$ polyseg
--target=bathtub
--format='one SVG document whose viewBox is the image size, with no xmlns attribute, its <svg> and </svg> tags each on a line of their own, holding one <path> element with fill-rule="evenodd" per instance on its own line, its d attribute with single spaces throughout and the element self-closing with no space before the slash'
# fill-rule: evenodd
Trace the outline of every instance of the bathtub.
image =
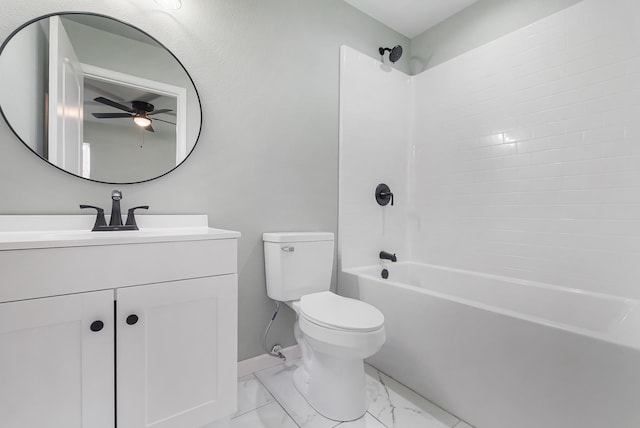
<svg viewBox="0 0 640 428">
<path fill-rule="evenodd" d="M 387 340 L 382 350 L 368 361 L 374 366 L 450 412 L 479 428 L 640 428 L 640 301 L 551 286 L 544 284 L 418 263 L 394 263 L 387 266 L 389 279 L 381 278 L 381 266 L 347 269 L 340 274 L 339 293 L 373 304 L 384 313 Z"/>
</svg>

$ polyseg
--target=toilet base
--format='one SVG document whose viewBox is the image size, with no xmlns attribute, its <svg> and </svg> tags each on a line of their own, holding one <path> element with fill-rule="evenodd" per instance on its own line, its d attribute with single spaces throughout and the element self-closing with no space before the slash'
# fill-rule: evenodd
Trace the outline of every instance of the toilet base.
<svg viewBox="0 0 640 428">
<path fill-rule="evenodd" d="M 315 352 L 314 351 L 308 364 L 303 364 L 294 373 L 293 379 L 295 387 L 318 413 L 331 420 L 342 422 L 355 420 L 361 418 L 366 412 L 368 408 L 368 401 L 366 393 L 364 364 L 362 359 L 351 359 L 337 358 Z"/>
<path fill-rule="evenodd" d="M 306 398 L 308 394 L 309 376 L 303 364 L 294 371 L 293 378 L 293 382 L 296 389 L 302 396 Z"/>
</svg>

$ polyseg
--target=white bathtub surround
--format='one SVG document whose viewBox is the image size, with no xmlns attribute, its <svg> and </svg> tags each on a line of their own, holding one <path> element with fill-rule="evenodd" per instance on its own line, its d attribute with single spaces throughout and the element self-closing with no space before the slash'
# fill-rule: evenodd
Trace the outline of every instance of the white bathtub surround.
<svg viewBox="0 0 640 428">
<path fill-rule="evenodd" d="M 408 239 L 404 222 L 409 194 L 406 174 L 410 113 L 410 90 L 411 80 L 408 76 L 346 46 L 341 46 L 340 89 L 340 107 L 342 119 L 340 123 L 339 212 L 338 253 L 341 267 L 352 267 L 372 264 L 378 260 L 378 254 L 382 250 L 397 254 L 401 260 L 408 260 Z M 386 183 L 394 194 L 394 206 L 388 205 L 383 207 L 377 204 L 374 196 L 376 187 L 380 183 Z"/>
<path fill-rule="evenodd" d="M 640 4 L 634 0 L 587 0 L 415 76 L 415 178 L 414 204 L 421 221 L 412 229 L 414 260 L 548 283 L 554 285 L 640 299 L 638 249 L 640 238 L 640 124 L 640 104 L 634 90 L 640 83 Z"/>
<path fill-rule="evenodd" d="M 640 104 L 634 90 L 640 83 L 640 6 L 636 0 L 585 0 L 562 11 L 410 78 L 398 70 L 386 70 L 378 60 L 344 47 L 341 52 L 341 79 L 339 253 L 343 269 L 374 264 L 379 250 L 397 252 L 400 260 L 413 260 L 640 299 L 640 264 L 637 257 L 640 239 L 640 124 Z M 396 195 L 394 207 L 378 207 L 371 195 L 378 181 L 387 182 Z"/>
<path fill-rule="evenodd" d="M 640 340 L 640 312 L 636 309 L 640 295 L 640 96 L 640 3 L 635 0 L 586 0 L 413 77 L 386 72 L 379 61 L 348 49 L 342 49 L 341 80 L 340 249 L 342 269 L 376 265 L 376 279 L 384 266 L 395 276 L 397 264 L 376 260 L 379 250 L 398 252 L 399 261 L 414 261 L 460 270 L 432 269 L 422 282 L 409 274 L 407 281 L 382 283 L 364 274 L 350 290 L 347 274 L 341 274 L 338 292 L 363 299 L 384 311 L 388 335 L 387 344 L 370 362 L 426 397 L 477 426 L 495 428 L 601 428 L 605 426 L 640 427 Z M 392 207 L 380 208 L 368 197 L 372 183 L 380 172 L 394 174 L 392 186 L 406 192 Z M 378 87 L 395 88 L 406 78 L 408 91 L 378 91 Z M 386 120 L 401 110 L 410 121 Z"/>
<path fill-rule="evenodd" d="M 640 401 L 640 344 L 638 340 L 640 302 L 518 280 L 508 282 L 508 278 L 414 263 L 401 263 L 389 269 L 389 280 L 380 279 L 380 266 L 356 269 L 346 272 L 340 287 L 344 292 L 377 306 L 384 312 L 389 344 L 368 361 L 436 403 L 480 427 L 511 428 L 601 428 L 607 426 L 640 427 L 640 415 L 637 411 Z"/>
<path fill-rule="evenodd" d="M 341 423 L 324 418 L 311 407 L 293 385 L 292 378 L 294 372 L 301 363 L 299 360 L 285 363 L 279 366 L 258 372 L 255 375 L 283 408 L 286 415 L 290 415 L 295 426 L 307 428 L 422 428 L 442 428 L 459 426 L 460 420 L 422 398 L 397 382 L 380 373 L 370 366 L 366 366 L 367 394 L 372 401 L 368 412 L 361 418 L 355 421 Z M 255 411 L 244 413 L 231 421 L 231 427 L 271 428 L 291 426 L 285 417 L 281 425 L 273 402 L 261 405 L 244 397 L 239 395 L 239 406 L 249 410 L 253 405 L 257 409 L 269 414 L 277 423 L 265 421 L 261 424 L 256 422 L 258 415 L 252 415 Z M 248 377 L 239 380 L 239 385 L 255 382 Z M 239 386 L 239 392 L 244 388 L 259 390 L 259 386 Z M 246 421 L 254 421 L 256 425 L 245 425 Z M 262 396 L 262 392 L 255 396 Z"/>
<path fill-rule="evenodd" d="M 351 269 L 344 271 L 355 276 L 346 277 L 343 290 L 347 294 L 359 293 L 358 287 L 348 279 L 361 276 L 388 286 L 392 284 L 410 289 L 414 286 L 417 290 L 465 304 L 557 328 L 566 329 L 576 333 L 625 346 L 640 348 L 640 339 L 637 333 L 640 329 L 640 300 L 624 298 L 574 289 L 568 289 L 547 284 L 502 276 L 480 273 L 458 269 L 410 262 L 401 262 L 387 268 L 390 274 L 387 280 L 381 281 L 379 266 Z"/>
</svg>

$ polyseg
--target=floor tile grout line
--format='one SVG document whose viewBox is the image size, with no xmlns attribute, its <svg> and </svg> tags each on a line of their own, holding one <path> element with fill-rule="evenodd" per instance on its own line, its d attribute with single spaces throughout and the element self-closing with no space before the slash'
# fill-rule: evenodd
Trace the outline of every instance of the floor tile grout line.
<svg viewBox="0 0 640 428">
<path fill-rule="evenodd" d="M 278 405 L 287 415 L 293 422 L 297 427 L 301 428 L 301 424 L 300 426 L 295 419 L 278 399 L 276 395 L 272 393 L 270 389 L 268 387 L 254 372 L 253 374 L 257 380 L 258 380 L 274 399 L 275 403 L 279 404 Z M 283 364 L 285 363 L 280 363 Z"/>
<path fill-rule="evenodd" d="M 251 373 L 257 380 L 273 398 L 275 403 L 289 416 L 296 426 L 301 427 L 287 410 L 285 407 L 271 391 L 268 387 L 255 373 Z M 390 428 L 381 421 L 376 417 L 368 410 L 364 414 L 368 414 L 386 428 Z M 337 423 L 330 428 L 336 428 L 347 422 L 341 421 L 343 422 L 333 421 Z M 271 403 L 267 403 L 260 407 Z"/>
<path fill-rule="evenodd" d="M 245 412 L 234 417 L 235 418 L 264 407 L 269 404 L 274 403 L 292 420 L 296 427 L 301 428 L 303 427 L 301 426 L 287 409 L 282 401 L 276 396 L 262 379 L 256 375 L 257 372 L 250 373 L 273 399 L 273 400 L 246 412 Z M 403 384 L 396 379 L 390 376 L 368 363 L 365 363 L 378 373 L 383 375 L 389 378 L 427 402 L 434 407 L 456 419 L 457 421 L 451 426 L 443 421 L 433 416 L 430 412 L 426 412 L 429 414 L 437 421 L 448 427 L 454 428 L 463 423 L 463 420 L 434 403 L 412 389 Z M 368 413 L 372 418 L 381 424 L 384 428 L 389 428 L 387 425 L 367 409 L 365 415 Z M 329 428 L 338 428 L 346 422 L 331 421 L 337 423 Z M 284 366 L 284 363 L 279 364 Z"/>
<path fill-rule="evenodd" d="M 246 375 L 241 378 L 238 378 L 238 382 L 241 379 L 245 379 L 251 377 L 250 381 L 251 380 L 256 380 L 262 387 L 267 393 L 271 400 L 268 401 L 254 408 L 235 415 L 231 418 L 234 419 L 237 417 L 241 416 L 250 412 L 256 410 L 276 401 L 275 398 L 271 392 L 260 380 L 255 374 L 255 372 Z"/>
<path fill-rule="evenodd" d="M 264 407 L 270 404 L 278 404 L 281 408 L 280 404 L 275 401 L 275 398 L 274 400 L 264 403 L 254 408 L 235 415 L 231 418 L 232 420 L 237 418 L 238 417 L 245 415 L 248 413 L 255 411 Z"/>
<path fill-rule="evenodd" d="M 289 412 L 284 405 L 284 404 L 279 401 L 275 394 L 273 394 L 266 384 L 254 373 L 253 373 L 256 379 L 261 383 L 274 399 L 277 403 L 293 421 L 298 427 L 302 427 L 296 421 L 295 419 Z M 305 401 L 313 410 L 318 415 L 328 420 L 337 423 L 329 428 L 336 428 L 345 422 L 334 421 L 325 417 L 318 412 L 315 408 L 309 404 L 306 398 L 300 394 Z M 285 365 L 282 362 L 281 365 Z"/>
<path fill-rule="evenodd" d="M 407 386 L 403 383 L 393 377 L 382 371 L 365 361 L 365 364 L 368 365 L 379 373 L 380 373 L 396 382 L 408 390 L 412 392 L 429 403 L 443 412 L 458 420 L 449 428 L 454 428 L 462 422 L 463 420 L 459 417 L 438 405 Z M 431 416 L 435 419 L 442 423 L 444 425 L 449 426 L 448 424 L 432 415 Z M 430 412 L 426 412 L 430 414 Z"/>
<path fill-rule="evenodd" d="M 373 418 L 377 421 L 383 426 L 386 428 L 390 428 L 384 422 L 379 419 L 368 410 L 367 410 L 366 414 L 367 413 Z"/>
</svg>

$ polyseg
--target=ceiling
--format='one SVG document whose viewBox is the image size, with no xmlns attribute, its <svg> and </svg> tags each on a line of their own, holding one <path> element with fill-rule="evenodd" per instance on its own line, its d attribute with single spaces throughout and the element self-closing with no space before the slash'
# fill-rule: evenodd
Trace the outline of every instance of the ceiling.
<svg viewBox="0 0 640 428">
<path fill-rule="evenodd" d="M 361 11 L 411 39 L 477 1 L 478 0 L 344 0 Z"/>
<path fill-rule="evenodd" d="M 130 25 L 111 18 L 107 19 L 102 16 L 80 13 L 78 14 L 69 14 L 64 16 L 63 20 L 69 20 L 96 29 L 100 30 L 119 36 L 134 40 L 154 46 L 161 46 L 147 34 L 141 30 Z"/>
</svg>

